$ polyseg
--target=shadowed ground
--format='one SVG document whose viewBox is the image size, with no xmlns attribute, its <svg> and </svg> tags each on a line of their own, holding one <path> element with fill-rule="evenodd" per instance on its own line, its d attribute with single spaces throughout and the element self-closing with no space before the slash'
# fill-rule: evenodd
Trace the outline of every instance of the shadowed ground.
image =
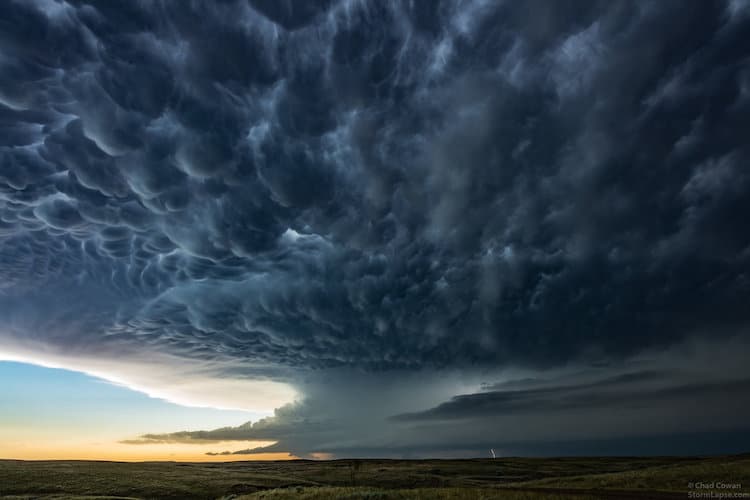
<svg viewBox="0 0 750 500">
<path fill-rule="evenodd" d="M 492 498 L 506 499 L 661 498 L 686 498 L 688 492 L 709 493 L 746 493 L 750 499 L 750 455 L 699 458 L 556 458 L 534 459 L 517 458 L 461 460 L 359 460 L 207 463 L 183 463 L 161 462 L 129 463 L 85 461 L 0 461 L 0 498 L 89 499 L 136 498 L 278 500 L 289 498 L 315 499 L 334 498 L 407 499 L 469 499 Z M 727 485 L 738 485 L 740 489 L 732 489 Z"/>
</svg>

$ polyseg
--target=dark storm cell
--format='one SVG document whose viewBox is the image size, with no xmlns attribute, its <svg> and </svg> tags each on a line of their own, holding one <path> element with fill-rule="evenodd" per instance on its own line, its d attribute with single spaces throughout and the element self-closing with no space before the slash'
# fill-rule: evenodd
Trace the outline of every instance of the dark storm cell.
<svg viewBox="0 0 750 500">
<path fill-rule="evenodd" d="M 109 241 L 114 241 L 126 239 L 129 239 L 131 235 L 131 231 L 129 228 L 121 226 L 110 226 L 102 229 L 99 233 L 100 237 L 104 240 Z"/>
<path fill-rule="evenodd" d="M 139 3 L 126 0 L 115 0 L 104 2 L 93 2 L 89 0 L 71 0 L 70 3 L 76 6 L 80 14 L 80 18 L 86 25 L 90 29 L 99 36 L 104 38 L 117 37 L 124 33 L 131 33 L 144 32 L 156 29 L 161 19 L 159 15 L 154 15 L 154 12 Z"/>
<path fill-rule="evenodd" d="M 328 9 L 333 0 L 320 0 L 316 1 L 298 0 L 249 0 L 251 5 L 259 12 L 270 20 L 288 30 L 293 30 L 301 28 L 311 23 L 318 16 L 323 14 Z"/>
<path fill-rule="evenodd" d="M 62 230 L 71 228 L 84 222 L 79 213 L 73 204 L 67 201 L 60 199 L 54 199 L 37 206 L 34 210 L 35 215 L 41 220 L 53 228 Z"/>
</svg>

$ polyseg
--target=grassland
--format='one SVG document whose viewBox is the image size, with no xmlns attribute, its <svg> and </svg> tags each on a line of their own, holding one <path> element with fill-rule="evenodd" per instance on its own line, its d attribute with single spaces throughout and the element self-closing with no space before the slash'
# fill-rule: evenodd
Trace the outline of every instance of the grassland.
<svg viewBox="0 0 750 500">
<path fill-rule="evenodd" d="M 130 463 L 79 461 L 26 461 L 0 460 L 0 498 L 15 499 L 164 499 L 282 500 L 287 499 L 427 499 L 448 500 L 479 499 L 563 499 L 688 498 L 688 492 L 747 493 L 750 499 L 750 455 L 692 458 L 518 458 L 462 460 L 359 460 L 263 462 L 197 463 L 152 462 Z M 727 485 L 740 484 L 742 488 L 708 487 L 711 483 Z"/>
</svg>

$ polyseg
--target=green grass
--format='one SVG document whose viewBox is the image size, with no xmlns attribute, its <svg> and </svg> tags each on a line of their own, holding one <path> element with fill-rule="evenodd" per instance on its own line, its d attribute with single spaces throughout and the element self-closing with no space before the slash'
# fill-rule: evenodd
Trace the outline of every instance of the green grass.
<svg viewBox="0 0 750 500">
<path fill-rule="evenodd" d="M 86 498 L 90 500 L 118 499 L 261 499 L 274 500 L 287 498 L 456 499 L 500 498 L 507 499 L 546 498 L 631 498 L 687 498 L 690 482 L 708 482 L 743 483 L 743 492 L 750 492 L 750 455 L 700 458 L 581 458 L 533 459 L 517 458 L 462 460 L 362 460 L 352 482 L 353 460 L 321 461 L 194 463 L 151 462 L 133 463 L 78 461 L 22 461 L 0 460 L 0 498 L 17 500 L 29 498 L 57 499 Z"/>
</svg>

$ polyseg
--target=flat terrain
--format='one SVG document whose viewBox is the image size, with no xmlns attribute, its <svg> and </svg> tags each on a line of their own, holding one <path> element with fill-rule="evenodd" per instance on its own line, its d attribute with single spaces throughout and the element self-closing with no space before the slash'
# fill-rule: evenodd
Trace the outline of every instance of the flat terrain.
<svg viewBox="0 0 750 500">
<path fill-rule="evenodd" d="M 192 499 L 281 500 L 289 498 L 312 499 L 497 499 L 690 498 L 689 492 L 709 494 L 743 493 L 750 499 L 750 455 L 684 458 L 513 458 L 458 460 L 358 460 L 261 462 L 196 463 L 151 462 L 131 463 L 85 461 L 28 461 L 0 460 L 0 498 L 25 499 L 114 499 Z"/>
</svg>

